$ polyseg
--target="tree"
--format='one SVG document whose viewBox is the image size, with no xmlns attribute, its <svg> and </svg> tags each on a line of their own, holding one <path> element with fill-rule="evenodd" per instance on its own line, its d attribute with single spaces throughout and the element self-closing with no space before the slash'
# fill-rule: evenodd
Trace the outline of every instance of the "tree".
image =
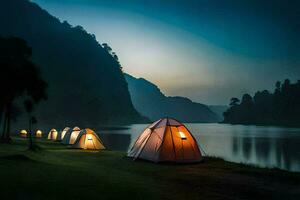
<svg viewBox="0 0 300 200">
<path fill-rule="evenodd" d="M 238 98 L 233 97 L 232 99 L 231 97 L 230 104 L 228 104 L 232 107 L 233 106 L 237 106 L 240 101 Z"/>
<path fill-rule="evenodd" d="M 31 115 L 33 114 L 32 113 L 34 108 L 34 102 L 33 104 L 32 100 L 28 99 L 24 101 L 25 112 L 26 111 L 27 112 L 29 120 L 29 128 L 28 126 L 29 133 L 28 131 L 29 137 L 29 150 L 35 150 L 35 145 L 33 144 L 33 140 L 32 125 L 37 123 L 37 121 L 35 117 Z"/>
<path fill-rule="evenodd" d="M 0 91 L 3 95 L 0 100 L 0 109 L 2 117 L 2 133 L 1 140 L 5 142 L 11 141 L 10 134 L 10 126 L 13 112 L 14 104 L 19 97 L 24 97 L 31 100 L 34 105 L 43 100 L 47 99 L 46 92 L 47 83 L 40 77 L 40 74 L 35 64 L 30 60 L 32 53 L 31 48 L 27 46 L 27 42 L 19 38 L 12 37 L 12 38 L 0 38 L 0 75 L 1 73 L 0 82 Z"/>
<path fill-rule="evenodd" d="M 300 80 L 295 83 L 291 83 L 289 79 L 286 79 L 282 85 L 280 81 L 276 81 L 274 93 L 270 93 L 269 91 L 265 90 L 256 92 L 253 98 L 248 94 L 244 94 L 242 97 L 242 100 L 240 104 L 238 104 L 237 98 L 232 98 L 230 103 L 231 107 L 224 113 L 224 122 L 238 124 L 236 123 L 247 124 L 267 124 L 282 125 L 295 126 L 299 127 L 300 123 Z"/>
<path fill-rule="evenodd" d="M 105 51 L 106 50 L 110 55 L 112 50 L 112 49 L 107 43 L 103 43 L 102 45 Z"/>
<path fill-rule="evenodd" d="M 279 81 L 277 81 L 275 85 L 276 89 L 280 91 L 281 86 L 281 82 Z"/>
<path fill-rule="evenodd" d="M 244 94 L 242 98 L 241 106 L 242 104 L 249 105 L 253 104 L 253 100 L 251 96 L 252 95 L 246 94 Z"/>
</svg>

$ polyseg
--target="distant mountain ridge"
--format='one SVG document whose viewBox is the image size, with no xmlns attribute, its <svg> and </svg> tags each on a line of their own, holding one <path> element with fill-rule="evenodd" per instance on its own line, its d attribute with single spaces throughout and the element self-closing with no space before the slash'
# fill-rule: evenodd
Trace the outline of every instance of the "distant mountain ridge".
<svg viewBox="0 0 300 200">
<path fill-rule="evenodd" d="M 135 108 L 143 115 L 149 118 L 153 121 L 166 116 L 175 118 L 183 122 L 217 122 L 220 120 L 216 114 L 210 110 L 208 106 L 200 103 L 196 103 L 187 98 L 178 96 L 172 97 L 168 97 L 163 94 L 157 86 L 145 79 L 141 78 L 136 78 L 130 75 L 125 74 L 125 78 L 127 82 L 132 101 Z"/>
<path fill-rule="evenodd" d="M 127 84 L 124 78 L 119 62 L 108 53 L 96 40 L 94 35 L 88 33 L 80 26 L 73 27 L 66 22 L 61 23 L 58 19 L 52 16 L 36 4 L 26 0 L 3 0 L 0 4 L 0 36 L 5 37 L 15 36 L 25 39 L 33 51 L 33 60 L 40 67 L 42 75 L 49 84 L 49 97 L 47 101 L 38 106 L 35 115 L 39 122 L 39 126 L 48 127 L 78 126 L 83 127 L 102 125 L 105 124 L 120 124 L 135 123 L 145 121 L 133 107 L 128 90 Z M 25 120 L 27 124 L 27 119 L 20 119 L 20 123 Z"/>
</svg>

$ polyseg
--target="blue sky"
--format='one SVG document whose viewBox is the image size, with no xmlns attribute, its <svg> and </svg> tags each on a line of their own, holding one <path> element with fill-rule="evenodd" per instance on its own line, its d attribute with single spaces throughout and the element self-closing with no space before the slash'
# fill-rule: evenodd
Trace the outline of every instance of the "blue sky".
<svg viewBox="0 0 300 200">
<path fill-rule="evenodd" d="M 87 31 L 96 35 L 97 40 L 101 43 L 105 42 L 109 44 L 118 55 L 125 72 L 137 77 L 143 77 L 158 85 L 166 95 L 185 96 L 195 101 L 210 104 L 227 104 L 230 98 L 234 96 L 240 97 L 245 92 L 252 94 L 257 90 L 266 89 L 273 89 L 276 81 L 288 78 L 292 80 L 300 79 L 300 51 L 299 47 L 300 41 L 299 7 L 297 1 L 268 1 L 200 0 L 194 1 L 170 0 L 52 0 L 33 0 L 62 21 L 67 20 L 70 24 L 83 26 Z"/>
</svg>

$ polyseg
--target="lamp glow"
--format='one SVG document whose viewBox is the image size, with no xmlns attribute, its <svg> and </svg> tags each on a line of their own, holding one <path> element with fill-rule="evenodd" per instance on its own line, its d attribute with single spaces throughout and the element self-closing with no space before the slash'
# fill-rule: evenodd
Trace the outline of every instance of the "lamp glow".
<svg viewBox="0 0 300 200">
<path fill-rule="evenodd" d="M 88 134 L 87 137 L 88 140 L 92 140 L 92 135 Z"/>
<path fill-rule="evenodd" d="M 179 136 L 180 134 L 181 139 L 186 139 L 186 136 L 183 132 L 179 131 Z"/>
</svg>

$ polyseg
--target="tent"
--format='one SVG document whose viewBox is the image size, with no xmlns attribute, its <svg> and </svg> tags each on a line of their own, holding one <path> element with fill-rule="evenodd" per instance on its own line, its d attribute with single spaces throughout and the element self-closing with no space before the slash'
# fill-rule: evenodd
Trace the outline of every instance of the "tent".
<svg viewBox="0 0 300 200">
<path fill-rule="evenodd" d="M 61 139 L 63 140 L 65 135 L 69 130 L 70 128 L 69 127 L 65 127 L 62 132 L 61 135 Z"/>
<path fill-rule="evenodd" d="M 198 162 L 202 160 L 202 155 L 200 151 L 197 143 L 195 139 L 188 129 L 181 123 L 174 119 L 168 118 L 164 118 L 155 122 L 146 128 L 138 138 L 131 149 L 128 153 L 128 156 L 137 159 L 142 159 L 151 161 L 156 162 L 176 162 L 185 163 Z"/>
<path fill-rule="evenodd" d="M 105 148 L 102 142 L 95 132 L 92 130 L 88 128 L 86 129 L 81 130 L 75 142 L 72 146 L 72 148 L 79 148 L 91 150 L 96 150 L 105 149 Z"/>
<path fill-rule="evenodd" d="M 26 130 L 21 130 L 20 132 L 20 136 L 23 137 L 27 137 L 27 133 L 28 134 Z"/>
<path fill-rule="evenodd" d="M 60 140 L 60 137 L 56 129 L 51 129 L 48 135 L 48 139 L 51 140 Z"/>
<path fill-rule="evenodd" d="M 74 144 L 75 141 L 80 132 L 80 128 L 79 127 L 75 127 L 72 129 L 70 129 L 66 132 L 62 141 L 63 144 Z"/>
<path fill-rule="evenodd" d="M 42 131 L 41 130 L 37 130 L 35 136 L 37 138 L 42 138 Z"/>
</svg>

